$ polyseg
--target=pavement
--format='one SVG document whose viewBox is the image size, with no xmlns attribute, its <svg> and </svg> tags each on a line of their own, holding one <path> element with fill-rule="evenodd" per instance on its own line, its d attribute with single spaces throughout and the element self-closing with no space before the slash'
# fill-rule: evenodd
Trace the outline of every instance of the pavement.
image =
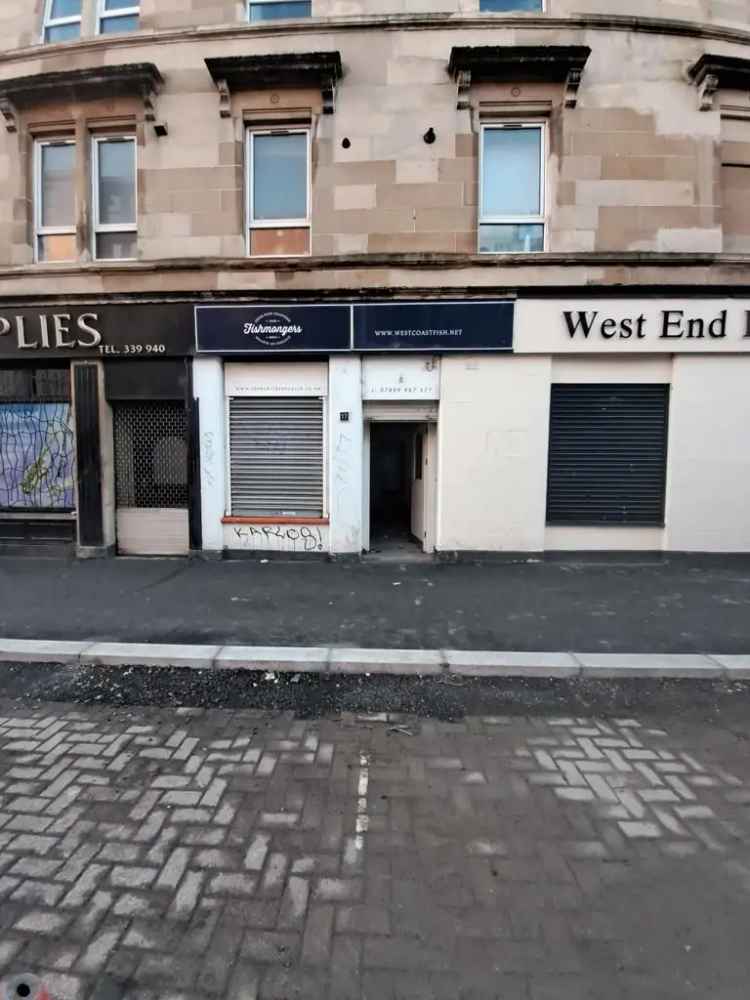
<svg viewBox="0 0 750 1000">
<path fill-rule="evenodd" d="M 16 639 L 181 644 L 218 646 L 368 648 L 454 651 L 571 652 L 585 654 L 701 654 L 725 656 L 750 654 L 750 556 L 682 557 L 657 560 L 634 556 L 606 559 L 593 555 L 588 559 L 454 564 L 236 560 L 210 562 L 182 559 L 115 559 L 96 561 L 20 558 L 0 558 L 0 638 Z"/>
<path fill-rule="evenodd" d="M 236 671 L 102 668 L 7 663 L 0 672 L 0 978 L 39 976 L 54 1000 L 607 1000 L 746 1000 L 750 963 L 746 941 L 750 883 L 750 684 L 721 681 L 563 681 L 323 676 L 273 679 Z"/>
</svg>

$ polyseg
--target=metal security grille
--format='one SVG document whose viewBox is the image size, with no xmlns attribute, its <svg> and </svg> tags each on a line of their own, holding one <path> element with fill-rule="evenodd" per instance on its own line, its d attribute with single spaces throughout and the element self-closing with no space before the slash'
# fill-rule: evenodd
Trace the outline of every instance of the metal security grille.
<svg viewBox="0 0 750 1000">
<path fill-rule="evenodd" d="M 70 381 L 68 368 L 5 368 L 0 371 L 0 507 L 17 511 L 65 511 L 73 509 L 75 502 L 75 481 L 74 476 L 75 442 L 70 403 Z"/>
<path fill-rule="evenodd" d="M 230 441 L 231 507 L 233 515 L 262 516 L 322 516 L 324 486 L 323 471 L 324 412 L 322 399 L 302 397 L 244 397 L 230 399 Z"/>
<path fill-rule="evenodd" d="M 176 402 L 133 403 L 118 403 L 114 408 L 115 471 L 117 507 L 122 508 L 188 508 L 187 414 L 183 405 Z"/>
<path fill-rule="evenodd" d="M 547 522 L 552 525 L 628 524 L 639 525 L 660 525 L 664 521 L 669 386 L 653 384 L 605 385 L 552 385 L 547 506 Z"/>
</svg>

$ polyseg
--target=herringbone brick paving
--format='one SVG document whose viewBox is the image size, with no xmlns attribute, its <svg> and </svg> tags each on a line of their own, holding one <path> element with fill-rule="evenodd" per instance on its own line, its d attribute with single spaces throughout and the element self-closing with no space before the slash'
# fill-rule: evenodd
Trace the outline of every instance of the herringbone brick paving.
<svg viewBox="0 0 750 1000">
<path fill-rule="evenodd" d="M 30 971 L 42 976 L 55 1000 L 181 998 L 391 1000 L 443 997 L 453 1000 L 713 997 L 722 1000 L 746 999 L 749 965 L 744 938 L 750 895 L 750 763 L 744 742 L 725 730 L 624 718 L 484 717 L 453 724 L 414 718 L 348 715 L 312 721 L 254 711 L 150 708 L 141 710 L 52 705 L 30 709 L 0 702 L 0 975 Z"/>
</svg>

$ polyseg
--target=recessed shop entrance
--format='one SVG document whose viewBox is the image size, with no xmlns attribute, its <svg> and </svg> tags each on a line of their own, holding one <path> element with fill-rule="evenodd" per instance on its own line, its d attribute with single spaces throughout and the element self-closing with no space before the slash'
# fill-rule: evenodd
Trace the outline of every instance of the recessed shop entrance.
<svg viewBox="0 0 750 1000">
<path fill-rule="evenodd" d="M 433 470 L 434 464 L 429 458 L 433 449 L 434 425 L 412 421 L 368 421 L 365 426 L 366 453 L 365 462 L 369 480 L 366 484 L 366 503 L 365 522 L 366 531 L 365 550 L 375 554 L 407 555 L 432 551 Z"/>
<path fill-rule="evenodd" d="M 168 401 L 115 403 L 113 408 L 115 465 L 117 545 L 119 553 L 134 555 L 183 555 L 189 552 L 188 495 L 188 434 L 187 413 L 183 403 Z"/>
</svg>

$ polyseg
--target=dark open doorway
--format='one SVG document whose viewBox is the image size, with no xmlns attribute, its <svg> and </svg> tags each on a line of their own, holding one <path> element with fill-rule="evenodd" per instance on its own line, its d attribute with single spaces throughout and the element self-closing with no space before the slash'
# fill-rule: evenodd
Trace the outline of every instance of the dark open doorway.
<svg viewBox="0 0 750 1000">
<path fill-rule="evenodd" d="M 422 546 L 412 534 L 412 494 L 414 475 L 416 425 L 412 423 L 372 423 L 370 435 L 370 552 L 399 549 L 411 551 Z"/>
</svg>

